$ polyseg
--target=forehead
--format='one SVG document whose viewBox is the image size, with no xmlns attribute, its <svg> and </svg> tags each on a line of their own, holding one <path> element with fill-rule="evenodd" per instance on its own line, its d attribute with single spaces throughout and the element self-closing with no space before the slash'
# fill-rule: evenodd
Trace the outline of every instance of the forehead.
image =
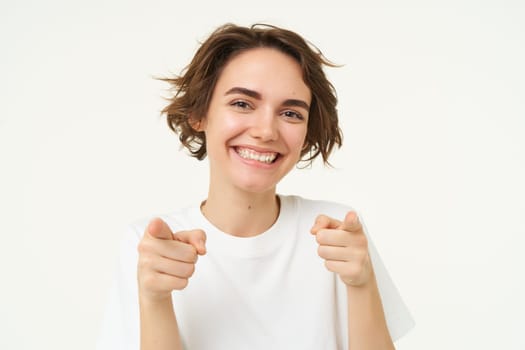
<svg viewBox="0 0 525 350">
<path fill-rule="evenodd" d="M 276 49 L 270 48 L 255 48 L 240 53 L 229 60 L 224 67 L 220 75 L 215 89 L 217 93 L 222 93 L 233 87 L 241 87 L 250 89 L 259 92 L 264 96 L 273 97 L 300 97 L 310 102 L 310 90 L 304 82 L 302 69 L 297 61 L 292 57 Z"/>
</svg>

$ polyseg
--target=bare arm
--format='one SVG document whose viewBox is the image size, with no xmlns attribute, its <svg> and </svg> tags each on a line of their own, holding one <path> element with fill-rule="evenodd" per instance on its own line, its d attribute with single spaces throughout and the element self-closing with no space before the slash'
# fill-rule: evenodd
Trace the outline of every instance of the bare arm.
<svg viewBox="0 0 525 350">
<path fill-rule="evenodd" d="M 148 300 L 140 296 L 140 327 L 141 337 L 140 342 L 141 350 L 182 350 L 182 346 L 179 332 L 171 297 L 161 300 Z"/>
<path fill-rule="evenodd" d="M 348 317 L 348 330 L 349 350 L 381 349 L 390 350 L 395 349 L 387 327 L 383 309 L 375 277 L 372 271 L 372 276 L 366 284 L 356 287 L 347 285 Z"/>
</svg>

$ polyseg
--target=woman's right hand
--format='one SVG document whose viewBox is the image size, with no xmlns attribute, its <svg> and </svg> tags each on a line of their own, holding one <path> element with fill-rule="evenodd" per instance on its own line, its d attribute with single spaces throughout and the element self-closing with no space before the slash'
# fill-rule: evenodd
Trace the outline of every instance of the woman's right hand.
<svg viewBox="0 0 525 350">
<path fill-rule="evenodd" d="M 204 231 L 198 229 L 173 233 L 167 224 L 159 218 L 154 218 L 148 225 L 143 237 L 138 246 L 139 255 L 138 264 L 138 280 L 140 297 L 155 301 L 159 301 L 171 298 L 172 290 L 182 290 L 187 286 L 188 280 L 193 274 L 198 256 L 206 253 L 205 241 L 206 237 Z"/>
</svg>

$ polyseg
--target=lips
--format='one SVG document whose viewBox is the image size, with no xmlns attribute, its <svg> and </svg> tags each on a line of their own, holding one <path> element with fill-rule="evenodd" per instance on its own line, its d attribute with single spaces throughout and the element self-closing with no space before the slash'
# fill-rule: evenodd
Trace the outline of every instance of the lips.
<svg viewBox="0 0 525 350">
<path fill-rule="evenodd" d="M 257 161 L 266 164 L 270 164 L 274 162 L 278 158 L 279 154 L 278 152 L 260 152 L 250 148 L 242 147 L 238 146 L 234 148 L 235 152 L 242 158 L 244 159 Z"/>
</svg>

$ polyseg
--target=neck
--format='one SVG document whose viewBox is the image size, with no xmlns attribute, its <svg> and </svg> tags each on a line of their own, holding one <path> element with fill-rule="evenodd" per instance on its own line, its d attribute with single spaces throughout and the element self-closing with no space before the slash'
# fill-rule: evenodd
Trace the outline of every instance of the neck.
<svg viewBox="0 0 525 350">
<path fill-rule="evenodd" d="M 249 193 L 240 191 L 232 193 L 224 193 L 224 191 L 214 191 L 210 188 L 208 199 L 202 204 L 201 209 L 205 217 L 215 226 L 222 231 L 235 236 L 244 237 L 254 236 L 264 232 L 270 228 L 275 222 L 279 214 L 280 206 L 279 200 L 275 193 L 275 189 L 262 193 Z"/>
</svg>

